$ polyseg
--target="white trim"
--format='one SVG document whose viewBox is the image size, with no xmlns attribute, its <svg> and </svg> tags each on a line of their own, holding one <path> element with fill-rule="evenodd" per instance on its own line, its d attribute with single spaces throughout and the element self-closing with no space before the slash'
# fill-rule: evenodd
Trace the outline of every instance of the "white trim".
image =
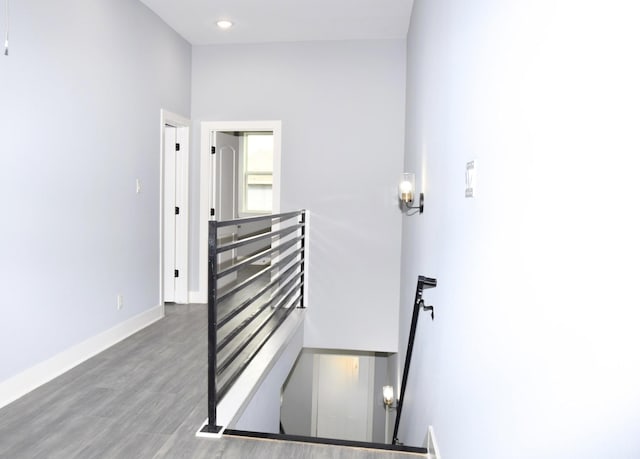
<svg viewBox="0 0 640 459">
<path fill-rule="evenodd" d="M 203 295 L 204 292 L 199 291 L 194 291 L 190 290 L 188 294 L 189 296 L 189 303 L 207 303 L 208 300 L 206 296 L 206 293 Z"/>
<path fill-rule="evenodd" d="M 427 441 L 427 445 L 426 445 L 428 453 L 427 456 L 430 459 L 441 459 L 439 448 L 436 440 L 434 430 L 432 425 L 428 426 Z"/>
<path fill-rule="evenodd" d="M 288 348 L 294 339 L 299 335 L 297 344 L 299 348 L 294 353 L 292 364 L 302 348 L 305 309 L 295 309 L 277 330 L 260 351 L 218 404 L 217 415 L 217 423 L 224 428 L 231 426 L 239 420 L 247 406 L 271 370 Z M 210 436 L 213 434 L 201 434 L 197 433 L 196 436 Z"/>
<path fill-rule="evenodd" d="M 176 125 L 176 127 L 180 126 L 181 127 L 190 127 L 191 121 L 187 118 L 180 115 L 164 109 L 161 109 L 161 114 L 163 122 L 163 127 L 165 122 L 169 122 L 169 124 Z"/>
<path fill-rule="evenodd" d="M 189 139 L 189 127 L 183 126 L 177 127 L 177 139 L 181 146 L 180 157 L 181 168 L 180 172 L 181 178 L 180 182 L 181 186 L 179 193 L 180 201 L 179 205 L 182 224 L 176 227 L 176 246 L 180 248 L 176 252 L 176 265 L 180 271 L 180 275 L 176 282 L 175 299 L 176 303 L 188 303 L 189 255 L 189 179 L 189 169 L 190 163 L 189 156 L 190 152 Z"/>
<path fill-rule="evenodd" d="M 243 135 L 239 139 L 238 164 L 235 178 L 237 185 L 235 187 L 237 191 L 237 201 L 234 205 L 235 211 L 239 218 L 267 215 L 274 213 L 273 204 L 271 210 L 267 211 L 250 210 L 246 209 L 247 199 L 247 176 L 250 174 L 267 175 L 271 175 L 273 183 L 273 171 L 268 173 L 257 171 L 247 171 L 247 156 L 248 150 L 247 143 L 247 135 L 255 134 L 256 131 L 241 131 Z M 271 130 L 257 131 L 260 133 L 271 133 L 272 141 L 275 142 L 275 136 Z M 275 156 L 272 162 L 272 170 L 275 162 Z M 275 143 L 272 143 L 273 150 L 275 150 Z M 273 197 L 273 184 L 272 186 L 272 199 Z"/>
<path fill-rule="evenodd" d="M 160 304 L 74 346 L 0 383 L 0 408 L 7 405 L 76 366 L 164 317 L 164 305 Z"/>
<path fill-rule="evenodd" d="M 317 407 L 319 380 L 319 354 L 315 353 L 313 355 L 312 384 L 312 392 L 311 427 L 311 436 L 317 437 Z"/>
<path fill-rule="evenodd" d="M 282 122 L 278 120 L 266 121 L 209 121 L 201 123 L 200 164 L 200 202 L 199 259 L 198 263 L 199 271 L 198 291 L 193 292 L 193 297 L 203 302 L 207 302 L 208 271 L 207 267 L 208 255 L 208 223 L 210 216 L 210 192 L 212 184 L 211 179 L 211 168 L 206 165 L 210 165 L 211 132 L 218 131 L 272 131 L 274 135 L 273 199 L 273 213 L 280 213 L 281 158 L 282 140 Z"/>
<path fill-rule="evenodd" d="M 176 294 L 176 279 L 173 272 L 177 264 L 175 259 L 176 255 L 176 221 L 175 214 L 170 211 L 171 207 L 177 206 L 176 200 L 177 182 L 176 178 L 177 155 L 175 149 L 175 145 L 177 142 L 177 127 L 165 124 L 164 126 L 163 147 L 163 157 L 162 162 L 164 171 L 162 184 L 163 220 L 162 232 L 163 246 L 162 256 L 163 260 L 162 268 L 163 272 L 163 302 L 174 302 Z"/>
<path fill-rule="evenodd" d="M 360 359 L 368 359 L 368 390 L 367 423 L 367 441 L 372 442 L 373 440 L 373 412 L 375 408 L 374 402 L 375 398 L 375 357 L 371 355 L 365 356 L 360 356 Z"/>
<path fill-rule="evenodd" d="M 160 281 L 159 292 L 160 303 L 164 303 L 164 246 L 163 242 L 164 236 L 164 135 L 164 128 L 166 124 L 176 127 L 177 140 L 181 145 L 184 159 L 181 177 L 182 186 L 180 191 L 181 201 L 181 213 L 184 217 L 184 224 L 181 228 L 180 234 L 176 234 L 179 248 L 176 254 L 181 260 L 180 272 L 181 276 L 176 288 L 176 302 L 183 303 L 189 303 L 188 281 L 189 275 L 189 247 L 188 243 L 189 237 L 189 162 L 190 147 L 189 142 L 191 121 L 187 118 L 161 108 L 160 127 L 160 215 L 159 217 L 160 231 L 159 243 L 160 251 L 160 262 L 159 277 Z"/>
<path fill-rule="evenodd" d="M 206 432 L 202 432 L 202 430 L 208 423 L 209 418 L 206 418 L 196 433 L 195 436 L 201 438 L 218 439 L 222 438 L 223 434 L 226 429 L 225 428 L 221 428 L 219 432 L 215 433 Z"/>
</svg>

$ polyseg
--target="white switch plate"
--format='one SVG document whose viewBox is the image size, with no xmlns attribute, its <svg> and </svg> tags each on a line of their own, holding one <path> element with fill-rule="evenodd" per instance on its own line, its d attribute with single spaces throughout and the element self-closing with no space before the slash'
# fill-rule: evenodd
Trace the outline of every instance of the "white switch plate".
<svg viewBox="0 0 640 459">
<path fill-rule="evenodd" d="M 466 173 L 465 180 L 466 184 L 465 191 L 465 197 L 470 198 L 475 197 L 476 193 L 477 179 L 476 172 L 477 161 L 475 160 L 466 163 Z"/>
<path fill-rule="evenodd" d="M 117 296 L 117 309 L 120 310 L 122 309 L 123 305 L 123 295 L 119 294 Z"/>
<path fill-rule="evenodd" d="M 141 184 L 140 179 L 137 178 L 136 181 L 136 194 L 139 194 L 141 191 Z"/>
</svg>

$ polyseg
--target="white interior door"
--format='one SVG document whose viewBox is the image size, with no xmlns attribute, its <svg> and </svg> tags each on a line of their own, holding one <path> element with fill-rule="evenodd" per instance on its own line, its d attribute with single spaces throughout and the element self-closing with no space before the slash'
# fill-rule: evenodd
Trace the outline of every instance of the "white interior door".
<svg viewBox="0 0 640 459">
<path fill-rule="evenodd" d="M 165 302 L 188 303 L 188 136 L 188 127 L 166 125 L 164 126 L 163 145 L 163 240 L 163 297 Z"/>
<path fill-rule="evenodd" d="M 212 219 L 221 220 L 232 220 L 237 218 L 237 190 L 238 156 L 238 137 L 232 132 L 214 132 L 212 136 L 212 142 L 215 147 L 215 152 L 211 160 L 212 164 L 211 173 L 213 173 L 210 200 L 215 215 Z M 237 234 L 236 226 L 229 226 L 218 229 L 218 243 L 223 244 L 235 241 Z M 236 250 L 234 249 L 222 253 L 218 258 L 219 266 L 225 268 L 236 259 Z M 218 280 L 217 287 L 223 287 L 237 279 L 237 271 Z"/>
<path fill-rule="evenodd" d="M 176 201 L 176 153 L 177 127 L 166 125 L 164 127 L 163 155 L 164 159 L 164 194 L 163 198 L 164 206 L 164 276 L 164 301 L 169 302 L 175 302 L 175 296 L 176 278 L 175 274 L 176 266 L 176 217 L 175 213 Z"/>
<path fill-rule="evenodd" d="M 239 137 L 236 133 L 222 132 L 216 132 L 215 138 L 216 146 L 216 168 L 217 172 L 216 183 L 216 214 L 219 220 L 231 220 L 237 218 L 237 194 L 238 190 L 237 185 L 239 142 Z"/>
<path fill-rule="evenodd" d="M 316 427 L 316 436 L 318 437 L 370 442 L 372 438 L 372 423 L 374 364 L 373 358 L 366 356 L 358 356 L 323 354 L 317 354 L 314 359 L 314 374 L 315 378 L 314 403 L 315 422 L 311 421 Z"/>
</svg>

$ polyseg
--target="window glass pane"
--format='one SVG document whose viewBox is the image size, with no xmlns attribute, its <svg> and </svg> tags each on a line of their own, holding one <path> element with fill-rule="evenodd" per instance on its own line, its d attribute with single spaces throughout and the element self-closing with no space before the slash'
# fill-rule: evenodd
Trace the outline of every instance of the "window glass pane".
<svg viewBox="0 0 640 459">
<path fill-rule="evenodd" d="M 272 185 L 272 174 L 247 174 L 247 185 Z"/>
<path fill-rule="evenodd" d="M 273 164 L 273 134 L 268 132 L 263 133 L 247 133 L 245 138 L 246 144 L 246 171 L 255 172 L 272 172 Z"/>
<path fill-rule="evenodd" d="M 249 184 L 246 189 L 246 204 L 247 208 L 246 211 L 253 212 L 270 212 L 272 208 L 272 189 L 271 185 L 253 185 Z"/>
<path fill-rule="evenodd" d="M 255 213 L 267 213 L 272 211 L 273 155 L 273 132 L 244 132 L 244 139 L 243 171 L 241 176 L 243 200 L 243 208 L 240 212 Z"/>
</svg>

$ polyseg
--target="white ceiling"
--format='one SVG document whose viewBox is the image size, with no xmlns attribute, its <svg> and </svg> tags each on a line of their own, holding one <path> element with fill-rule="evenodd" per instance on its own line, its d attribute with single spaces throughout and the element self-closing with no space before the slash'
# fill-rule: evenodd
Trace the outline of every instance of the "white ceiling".
<svg viewBox="0 0 640 459">
<path fill-rule="evenodd" d="M 405 38 L 408 29 L 413 0 L 140 0 L 193 45 L 229 43 L 244 43 L 321 40 L 382 39 Z M 229 19 L 235 24 L 230 30 L 222 31 L 215 24 L 220 19 Z"/>
</svg>

